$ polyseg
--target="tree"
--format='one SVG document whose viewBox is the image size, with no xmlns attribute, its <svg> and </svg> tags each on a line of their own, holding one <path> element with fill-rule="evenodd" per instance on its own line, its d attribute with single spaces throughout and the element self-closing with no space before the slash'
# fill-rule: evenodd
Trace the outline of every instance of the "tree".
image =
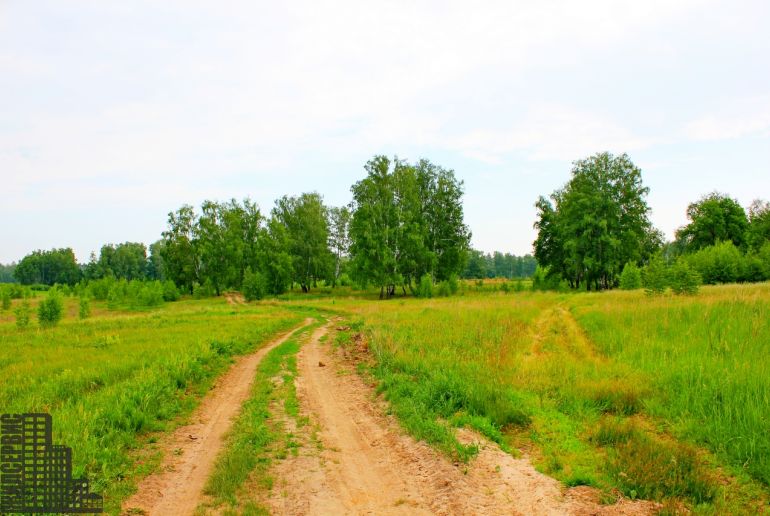
<svg viewBox="0 0 770 516">
<path fill-rule="evenodd" d="M 749 214 L 748 218 L 749 222 L 746 237 L 747 243 L 749 248 L 754 251 L 758 251 L 768 242 L 770 242 L 770 203 L 756 198 L 749 207 Z"/>
<path fill-rule="evenodd" d="M 200 281 L 200 262 L 196 229 L 196 215 L 192 206 L 184 205 L 177 211 L 168 214 L 168 229 L 162 233 L 164 245 L 160 249 L 168 278 L 172 280 L 180 287 L 192 293 L 194 284 Z"/>
<path fill-rule="evenodd" d="M 537 202 L 538 218 L 535 225 L 539 235 L 534 243 L 536 260 L 548 270 L 548 274 L 565 278 L 572 288 L 603 289 L 615 287 L 623 266 L 628 262 L 641 263 L 648 258 L 659 244 L 660 235 L 652 226 L 648 218 L 649 208 L 645 200 L 650 189 L 642 185 L 641 170 L 632 163 L 625 153 L 616 157 L 605 152 L 574 162 L 571 180 L 561 189 L 551 194 L 550 200 L 540 196 Z"/>
<path fill-rule="evenodd" d="M 383 156 L 376 156 L 364 166 L 368 176 L 353 185 L 353 213 L 350 224 L 350 238 L 351 270 L 359 283 L 380 285 L 381 297 L 389 297 L 394 294 L 396 286 L 401 286 L 405 294 L 407 285 L 410 289 L 428 273 L 433 281 L 443 281 L 461 272 L 465 264 L 471 234 L 463 220 L 462 195 L 462 182 L 456 179 L 453 172 L 421 159 L 415 166 L 397 159 L 392 161 Z"/>
<path fill-rule="evenodd" d="M 341 272 L 341 268 L 343 260 L 348 254 L 350 245 L 349 228 L 351 213 L 347 207 L 333 207 L 329 209 L 329 246 L 334 256 L 335 262 L 332 283 L 335 287 Z"/>
<path fill-rule="evenodd" d="M 722 242 L 730 241 L 738 247 L 743 247 L 746 242 L 746 233 L 748 226 L 748 221 L 745 211 L 736 200 L 717 192 L 712 192 L 696 202 L 689 205 L 687 209 L 687 217 L 691 222 L 677 231 L 677 239 L 681 241 L 686 251 L 691 252 Z"/>
<path fill-rule="evenodd" d="M 45 327 L 51 327 L 56 326 L 62 317 L 63 309 L 63 303 L 60 295 L 55 289 L 51 289 L 48 293 L 47 297 L 38 304 L 38 318 L 40 326 Z"/>
<path fill-rule="evenodd" d="M 292 258 L 288 251 L 288 241 L 287 230 L 275 217 L 271 217 L 266 227 L 261 230 L 259 240 L 260 244 L 258 257 L 260 270 L 264 276 L 267 291 L 272 294 L 277 295 L 284 293 L 289 287 L 292 279 L 293 271 Z"/>
<path fill-rule="evenodd" d="M 118 245 L 109 244 L 102 246 L 98 261 L 92 253 L 91 261 L 86 267 L 85 271 L 88 279 L 99 279 L 105 277 L 111 277 L 130 280 L 139 279 L 145 279 L 146 275 L 147 256 L 145 244 L 140 243 L 126 242 Z"/>
<path fill-rule="evenodd" d="M 273 211 L 273 218 L 286 229 L 288 251 L 292 259 L 293 271 L 292 280 L 300 285 L 303 292 L 308 292 L 319 280 L 329 276 L 328 272 L 332 263 L 332 256 L 328 246 L 329 236 L 329 227 L 328 210 L 323 204 L 321 196 L 316 193 L 305 193 L 297 197 L 291 197 L 285 196 L 276 201 L 276 205 Z"/>
<path fill-rule="evenodd" d="M 624 267 L 620 277 L 620 288 L 624 290 L 634 290 L 642 287 L 641 271 L 634 263 L 628 262 Z"/>
<path fill-rule="evenodd" d="M 14 271 L 14 275 L 21 284 L 39 284 L 52 285 L 57 283 L 62 284 L 73 285 L 79 281 L 81 276 L 81 271 L 76 261 L 74 253 L 71 248 L 64 248 L 47 251 L 38 250 L 26 256 L 19 262 Z"/>
<path fill-rule="evenodd" d="M 12 263 L 7 265 L 0 264 L 0 283 L 15 283 L 16 279 L 14 276 L 14 271 L 16 267 L 16 263 Z"/>
</svg>

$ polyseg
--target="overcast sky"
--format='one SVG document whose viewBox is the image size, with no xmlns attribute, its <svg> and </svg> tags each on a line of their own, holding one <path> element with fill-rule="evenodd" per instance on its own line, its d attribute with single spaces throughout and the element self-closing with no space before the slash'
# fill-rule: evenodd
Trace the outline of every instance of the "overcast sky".
<svg viewBox="0 0 770 516">
<path fill-rule="evenodd" d="M 654 224 L 670 238 L 685 221 L 686 204 L 713 190 L 726 192 L 746 206 L 755 198 L 770 198 L 770 1 L 646 1 L 350 2 L 161 1 L 84 1 L 0 0 L 0 262 L 16 261 L 33 249 L 72 246 L 81 262 L 105 243 L 157 240 L 165 227 L 167 213 L 186 203 L 197 205 L 204 199 L 253 198 L 267 213 L 278 196 L 317 190 L 331 206 L 350 202 L 350 185 L 363 176 L 363 163 L 377 153 L 411 160 L 424 157 L 453 170 L 465 183 L 465 211 L 475 248 L 531 253 L 536 199 L 568 181 L 572 161 L 600 151 L 625 152 L 642 168 Z"/>
</svg>

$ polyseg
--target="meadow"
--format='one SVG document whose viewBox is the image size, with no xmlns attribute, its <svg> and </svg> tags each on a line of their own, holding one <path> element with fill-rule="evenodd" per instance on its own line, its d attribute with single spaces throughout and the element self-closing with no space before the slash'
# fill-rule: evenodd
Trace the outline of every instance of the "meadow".
<svg viewBox="0 0 770 516">
<path fill-rule="evenodd" d="M 349 330 L 338 333 L 337 344 L 345 347 L 360 332 L 370 349 L 358 371 L 373 380 L 406 431 L 440 449 L 455 461 L 471 461 L 477 450 L 456 440 L 454 427 L 471 427 L 516 456 L 522 449 L 542 471 L 570 486 L 589 485 L 600 489 L 608 504 L 620 496 L 659 500 L 667 511 L 693 510 L 701 514 L 750 513 L 768 509 L 770 477 L 770 369 L 765 359 L 770 339 L 770 284 L 709 286 L 694 296 L 646 296 L 642 290 L 583 293 L 533 292 L 509 283 L 464 281 L 456 296 L 427 299 L 400 297 L 377 302 L 377 292 L 323 289 L 311 295 L 290 293 L 273 300 L 234 306 L 220 298 L 177 301 L 149 310 L 109 310 L 106 303 L 94 301 L 92 317 L 78 321 L 77 299 L 66 298 L 65 319 L 56 328 L 16 328 L 10 311 L 0 313 L 0 404 L 4 412 L 46 410 L 54 415 L 54 440 L 72 446 L 77 474 L 87 473 L 113 514 L 141 477 L 156 468 L 160 460 L 149 444 L 181 422 L 235 356 L 247 353 L 311 315 L 335 313 L 346 318 Z M 303 342 L 299 334 L 271 352 L 261 366 L 252 394 L 234 428 L 207 488 L 215 506 L 257 508 L 248 489 L 268 489 L 267 464 L 292 447 L 290 435 L 271 422 L 270 404 L 282 400 L 287 414 L 297 417 L 292 381 L 297 372 L 292 358 Z M 269 378 L 283 374 L 285 385 L 277 391 Z"/>
<path fill-rule="evenodd" d="M 105 304 L 95 302 L 91 319 L 77 320 L 77 299 L 66 298 L 65 319 L 55 328 L 41 329 L 34 325 L 24 330 L 17 329 L 8 311 L 0 317 L 0 406 L 5 413 L 45 411 L 52 414 L 54 422 L 54 443 L 65 443 L 73 449 L 74 476 L 88 474 L 93 490 L 105 496 L 105 509 L 117 514 L 122 499 L 134 489 L 136 479 L 155 468 L 160 457 L 145 450 L 160 432 L 168 431 L 196 406 L 197 402 L 236 356 L 253 351 L 276 334 L 297 325 L 305 317 L 300 311 L 273 306 L 241 307 L 236 311 L 222 299 L 170 303 L 151 311 L 108 311 Z"/>
<path fill-rule="evenodd" d="M 767 504 L 770 469 L 770 372 L 765 358 L 770 340 L 770 284 L 705 287 L 697 297 L 647 296 L 641 291 L 615 291 L 598 294 L 497 293 L 428 300 L 402 299 L 383 304 L 348 304 L 354 326 L 367 334 L 373 360 L 368 369 L 404 427 L 415 436 L 432 443 L 459 460 L 469 460 L 476 450 L 457 442 L 451 427 L 470 426 L 512 452 L 522 448 L 534 457 L 540 469 L 570 485 L 591 485 L 604 490 L 608 502 L 619 495 L 658 500 L 674 512 L 685 507 L 704 513 L 752 513 Z"/>
</svg>

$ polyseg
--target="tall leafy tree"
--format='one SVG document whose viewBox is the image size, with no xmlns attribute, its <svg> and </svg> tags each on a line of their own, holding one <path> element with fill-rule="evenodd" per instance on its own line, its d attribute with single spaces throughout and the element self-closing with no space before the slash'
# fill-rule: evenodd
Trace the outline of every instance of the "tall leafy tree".
<svg viewBox="0 0 770 516">
<path fill-rule="evenodd" d="M 178 211 L 169 213 L 168 218 L 168 229 L 162 233 L 164 245 L 160 248 L 167 276 L 180 287 L 185 289 L 192 293 L 194 284 L 200 280 L 200 256 L 197 235 L 197 218 L 193 207 L 189 205 L 184 205 Z"/>
<path fill-rule="evenodd" d="M 677 231 L 677 239 L 681 241 L 686 251 L 694 251 L 721 242 L 730 241 L 737 247 L 744 247 L 746 240 L 746 233 L 748 226 L 748 221 L 745 210 L 737 201 L 724 194 L 717 192 L 713 192 L 690 204 L 687 209 L 687 217 L 691 222 Z"/>
<path fill-rule="evenodd" d="M 297 197 L 291 197 L 285 196 L 276 201 L 276 205 L 273 210 L 273 217 L 285 227 L 288 244 L 288 251 L 292 258 L 293 268 L 293 281 L 299 284 L 303 292 L 308 292 L 311 287 L 316 285 L 318 280 L 328 277 L 332 262 L 332 256 L 328 246 L 329 234 L 328 209 L 323 204 L 321 196 L 316 193 L 304 193 Z"/>
<path fill-rule="evenodd" d="M 397 286 L 411 288 L 424 274 L 430 274 L 434 279 L 441 280 L 462 272 L 471 234 L 463 221 L 462 196 L 462 183 L 456 179 L 453 173 L 422 159 L 415 166 L 396 159 L 392 161 L 383 156 L 376 156 L 366 164 L 367 177 L 353 185 L 353 215 L 350 226 L 351 244 L 351 263 L 354 274 L 362 285 L 372 283 L 381 286 L 381 297 L 393 295 Z"/>
<path fill-rule="evenodd" d="M 614 156 L 608 153 L 601 153 L 574 163 L 570 181 L 561 189 L 554 192 L 549 199 L 540 197 L 537 203 L 538 217 L 535 226 L 538 230 L 538 237 L 534 243 L 535 256 L 540 264 L 549 268 L 550 273 L 564 277 L 573 288 L 600 289 L 614 287 L 626 262 L 638 263 L 649 257 L 658 237 L 648 218 L 649 208 L 645 200 L 649 189 L 642 184 L 641 170 L 633 164 L 627 155 Z"/>
<path fill-rule="evenodd" d="M 334 271 L 332 281 L 334 287 L 340 275 L 343 261 L 348 254 L 350 245 L 349 228 L 351 213 L 349 209 L 344 207 L 331 207 L 329 210 L 329 247 L 334 255 Z"/>
<path fill-rule="evenodd" d="M 23 284 L 41 284 L 52 285 L 57 283 L 72 285 L 78 282 L 81 276 L 81 270 L 77 263 L 73 250 L 69 247 L 47 251 L 35 251 L 24 257 L 17 265 L 13 273 L 16 279 Z"/>
<path fill-rule="evenodd" d="M 770 241 L 770 203 L 759 199 L 754 200 L 749 208 L 749 223 L 746 235 L 747 244 L 751 250 L 757 251 Z"/>
</svg>

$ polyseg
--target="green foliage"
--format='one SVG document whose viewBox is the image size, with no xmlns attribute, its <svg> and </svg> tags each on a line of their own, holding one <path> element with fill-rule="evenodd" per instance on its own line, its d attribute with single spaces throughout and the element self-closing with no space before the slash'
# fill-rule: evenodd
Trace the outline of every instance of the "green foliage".
<svg viewBox="0 0 770 516">
<path fill-rule="evenodd" d="M 730 241 L 722 242 L 703 248 L 691 255 L 687 256 L 687 260 L 692 267 L 697 270 L 706 284 L 725 283 L 735 282 L 739 280 L 743 279 L 744 257 L 738 248 Z"/>
<path fill-rule="evenodd" d="M 694 295 L 698 293 L 702 280 L 698 272 L 692 269 L 684 259 L 680 259 L 669 269 L 669 282 L 673 293 L 677 295 Z"/>
<path fill-rule="evenodd" d="M 0 297 L 2 305 L 2 310 L 5 311 L 10 310 L 12 301 L 11 298 L 11 293 L 9 289 L 2 289 L 0 292 Z"/>
<path fill-rule="evenodd" d="M 58 291 L 51 289 L 46 298 L 39 303 L 38 308 L 38 319 L 40 326 L 48 328 L 56 326 L 62 318 L 63 312 L 63 301 Z"/>
<path fill-rule="evenodd" d="M 99 284 L 99 282 L 92 282 L 89 286 L 94 283 L 98 285 L 97 291 L 101 293 L 101 289 L 108 284 L 109 288 L 106 300 L 108 308 L 113 310 L 120 309 L 144 309 L 159 306 L 163 304 L 165 299 L 166 287 L 161 281 L 123 280 L 114 280 L 104 284 Z"/>
<path fill-rule="evenodd" d="M 632 262 L 627 262 L 624 267 L 620 277 L 620 288 L 624 290 L 635 290 L 642 287 L 642 281 L 641 270 Z"/>
<path fill-rule="evenodd" d="M 564 277 L 572 288 L 603 289 L 615 286 L 623 264 L 645 260 L 660 244 L 660 234 L 654 230 L 648 218 L 649 208 L 645 200 L 649 190 L 642 185 L 641 172 L 625 154 L 616 157 L 608 153 L 602 153 L 574 163 L 571 179 L 563 188 L 552 193 L 549 200 L 541 196 L 537 202 L 538 219 L 535 225 L 539 235 L 534 243 L 536 259 L 541 266 L 548 267 L 551 274 Z"/>
<path fill-rule="evenodd" d="M 14 275 L 14 271 L 16 267 L 16 263 L 12 263 L 7 265 L 0 264 L 0 284 L 5 283 L 14 283 L 17 281 Z"/>
<path fill-rule="evenodd" d="M 84 274 L 87 279 L 98 279 L 106 277 L 111 277 L 130 280 L 135 279 L 142 279 L 146 278 L 147 260 L 147 251 L 145 245 L 141 243 L 127 242 L 117 245 L 109 244 L 102 246 L 98 260 L 92 253 L 90 262 L 85 268 Z"/>
<path fill-rule="evenodd" d="M 196 299 L 201 299 L 205 298 L 214 297 L 218 295 L 218 294 L 211 279 L 207 278 L 202 285 L 195 283 L 193 287 L 193 297 Z"/>
<path fill-rule="evenodd" d="M 180 293 L 177 287 L 172 280 L 167 280 L 162 283 L 163 289 L 163 294 L 162 294 L 164 301 L 170 302 L 177 301 L 180 297 Z"/>
<path fill-rule="evenodd" d="M 24 300 L 15 308 L 14 313 L 16 320 L 16 325 L 18 329 L 24 329 L 29 327 L 32 310 L 28 301 Z"/>
<path fill-rule="evenodd" d="M 367 177 L 352 186 L 354 209 L 349 229 L 350 238 L 351 270 L 357 282 L 363 285 L 374 284 L 381 288 L 381 297 L 392 297 L 397 286 L 411 285 L 426 273 L 440 282 L 462 271 L 471 234 L 464 223 L 462 206 L 463 184 L 455 178 L 453 171 L 443 169 L 423 159 L 413 166 L 397 159 L 392 161 L 383 156 L 376 156 L 366 164 Z"/>
<path fill-rule="evenodd" d="M 645 291 L 648 295 L 660 295 L 664 293 L 669 285 L 669 280 L 668 269 L 665 263 L 661 257 L 657 256 L 651 260 L 642 271 L 642 280 Z"/>
<path fill-rule="evenodd" d="M 429 298 L 433 297 L 433 280 L 430 274 L 424 274 L 421 278 L 416 292 L 416 296 L 420 298 Z"/>
<path fill-rule="evenodd" d="M 714 192 L 705 196 L 697 202 L 690 204 L 687 209 L 687 213 L 690 223 L 677 231 L 677 239 L 681 241 L 687 250 L 692 251 L 715 245 L 720 242 L 731 242 L 738 247 L 745 245 L 748 220 L 745 212 L 738 201 L 718 192 Z"/>
<path fill-rule="evenodd" d="M 258 272 L 253 272 L 249 267 L 245 274 L 241 289 L 241 291 L 247 301 L 261 300 L 265 296 L 267 288 L 266 282 L 264 276 Z"/>
<path fill-rule="evenodd" d="M 329 248 L 329 219 L 328 210 L 324 205 L 321 196 L 317 193 L 304 193 L 297 197 L 291 197 L 285 196 L 276 201 L 276 205 L 272 212 L 273 218 L 286 229 L 287 250 L 291 257 L 292 263 L 292 280 L 300 285 L 303 292 L 307 292 L 321 280 L 332 275 L 334 258 Z"/>
<path fill-rule="evenodd" d="M 80 297 L 79 306 L 79 318 L 82 320 L 89 318 L 91 314 L 91 307 L 90 300 L 87 296 Z"/>
<path fill-rule="evenodd" d="M 504 253 L 497 251 L 490 254 L 485 254 L 481 251 L 473 249 L 468 249 L 465 268 L 462 273 L 461 277 L 465 279 L 488 278 L 530 278 L 534 273 L 537 263 L 534 257 L 530 255 L 516 256 L 509 253 Z"/>
<path fill-rule="evenodd" d="M 757 251 L 770 242 L 770 203 L 758 199 L 753 201 L 749 209 L 749 223 L 746 236 L 747 243 L 750 249 Z"/>
<path fill-rule="evenodd" d="M 79 281 L 81 273 L 72 248 L 63 248 L 46 251 L 38 250 L 26 256 L 19 262 L 14 271 L 14 276 L 23 284 L 28 285 L 37 284 L 52 285 L 57 283 L 73 285 Z"/>
</svg>

